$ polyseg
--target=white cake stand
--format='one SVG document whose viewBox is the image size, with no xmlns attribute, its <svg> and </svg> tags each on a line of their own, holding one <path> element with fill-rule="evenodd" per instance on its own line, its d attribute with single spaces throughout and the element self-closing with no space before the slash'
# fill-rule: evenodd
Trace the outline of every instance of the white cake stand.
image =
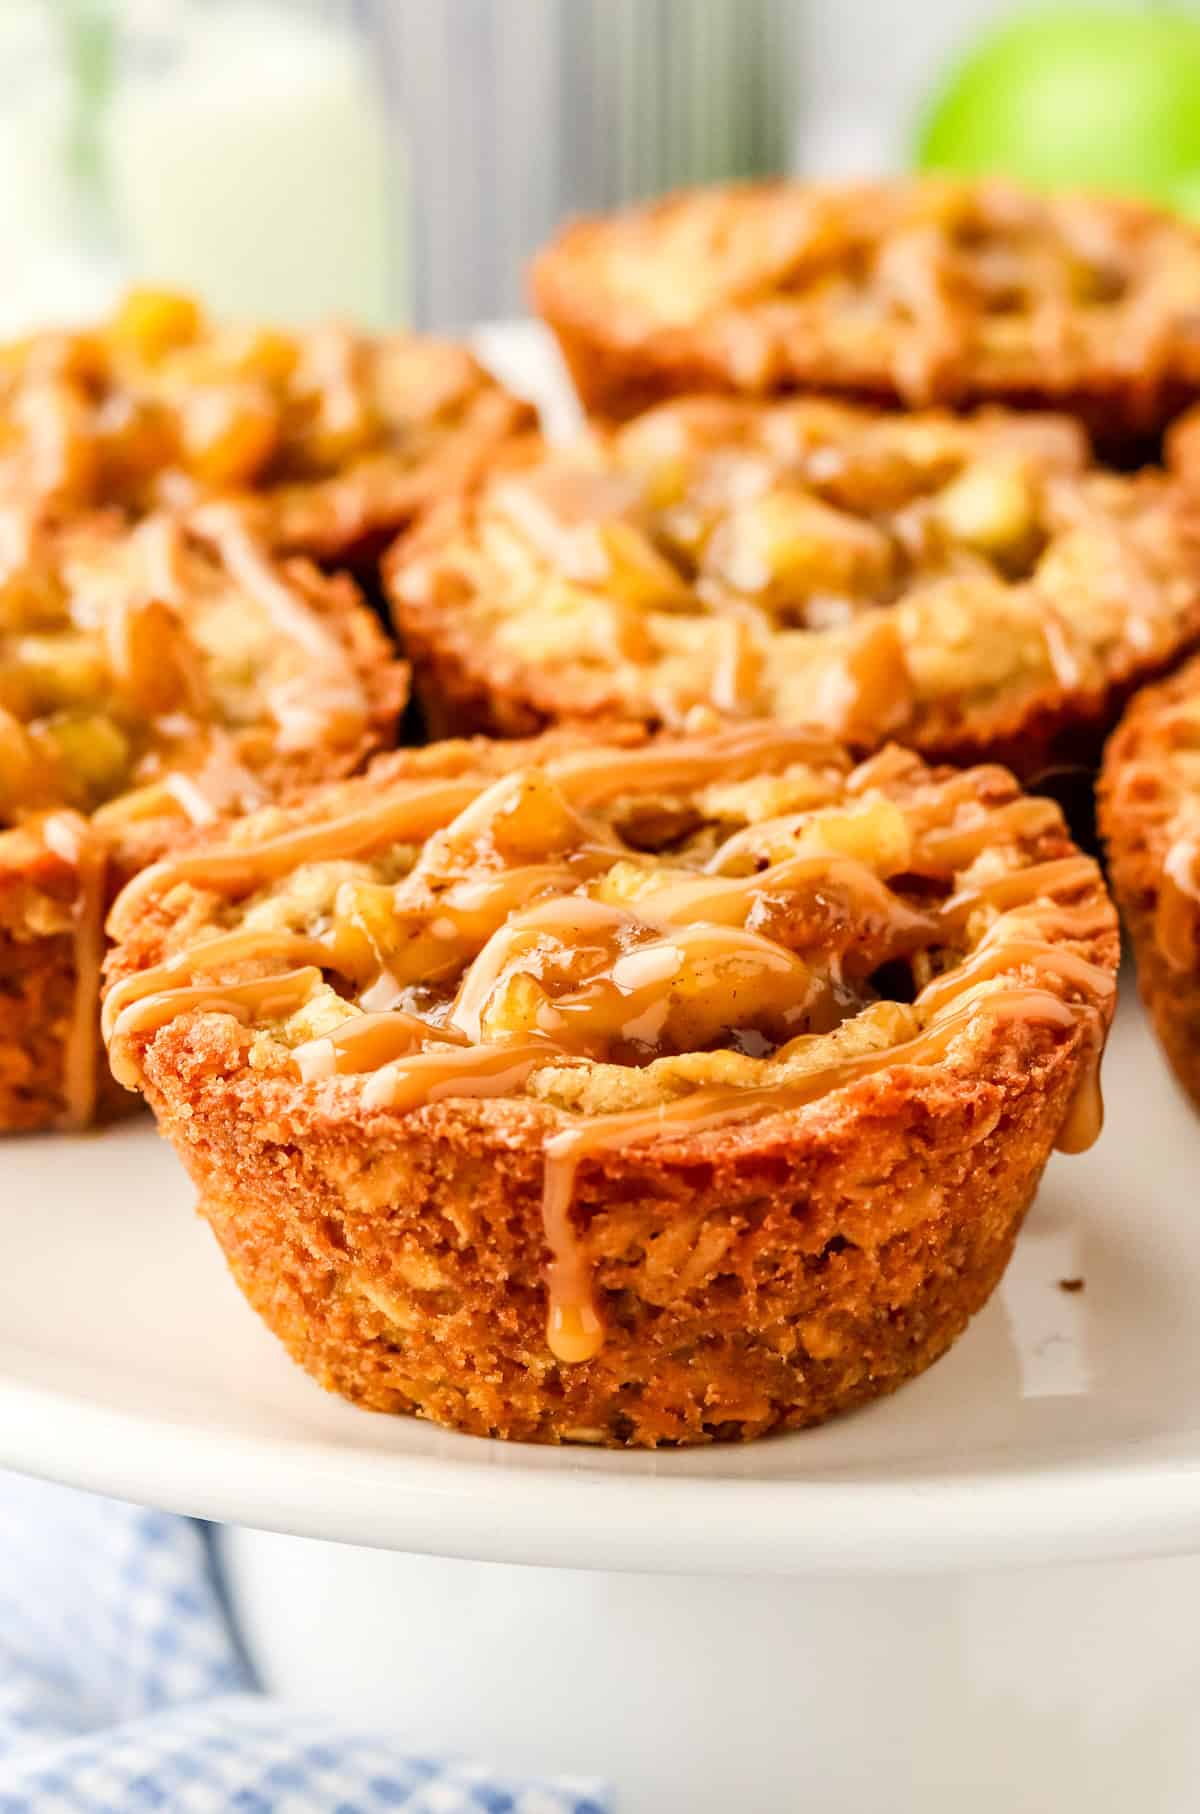
<svg viewBox="0 0 1200 1814">
<path fill-rule="evenodd" d="M 359 1411 L 323 1394 L 293 1366 L 241 1301 L 192 1205 L 185 1175 L 146 1121 L 87 1138 L 19 1140 L 0 1146 L 0 1465 L 225 1522 L 228 1573 L 249 1644 L 267 1684 L 304 1703 L 386 1723 L 416 1749 L 458 1751 L 527 1769 L 603 1773 L 620 1785 L 622 1814 L 884 1814 L 1041 1814 L 1194 1814 L 1200 1774 L 1200 1228 L 1200 1121 L 1173 1088 L 1128 986 L 1106 1064 L 1109 1125 L 1092 1154 L 1053 1162 L 1001 1290 L 949 1357 L 894 1398 L 819 1430 L 732 1448 L 651 1455 L 497 1445 Z"/>
<path fill-rule="evenodd" d="M 858 1814 L 944 1814 L 970 1791 L 973 1814 L 1036 1809 L 1192 1814 L 1200 1771 L 1200 1561 L 1113 1561 L 1200 1553 L 1200 1124 L 1170 1084 L 1131 991 L 1126 991 L 1107 1063 L 1108 1129 L 1091 1155 L 1053 1163 L 1001 1291 L 947 1359 L 892 1399 L 819 1430 L 733 1448 L 646 1455 L 494 1444 L 359 1411 L 323 1394 L 284 1357 L 230 1283 L 173 1155 L 145 1122 L 84 1139 L 11 1141 L 0 1150 L 0 1464 L 229 1523 L 227 1562 L 250 1646 L 269 1684 L 304 1702 L 386 1722 L 416 1747 L 464 1751 L 528 1768 L 608 1772 L 620 1782 L 626 1814 L 815 1808 Z"/>
</svg>

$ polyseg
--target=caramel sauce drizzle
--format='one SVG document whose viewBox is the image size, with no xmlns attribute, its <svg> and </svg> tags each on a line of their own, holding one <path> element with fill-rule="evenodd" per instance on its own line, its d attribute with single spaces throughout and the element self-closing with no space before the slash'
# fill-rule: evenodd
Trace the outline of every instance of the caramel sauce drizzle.
<svg viewBox="0 0 1200 1814">
<path fill-rule="evenodd" d="M 321 980 L 321 970 L 315 966 L 303 966 L 294 970 L 236 982 L 194 986 L 173 986 L 145 996 L 130 1004 L 123 1012 L 109 1055 L 114 1077 L 127 1088 L 137 1088 L 141 1072 L 127 1060 L 127 1040 L 154 1033 L 179 1016 L 193 1010 L 230 1015 L 245 1026 L 257 1020 L 287 1017 L 306 1003 Z"/>
<path fill-rule="evenodd" d="M 232 506 L 212 505 L 203 513 L 202 532 L 212 543 L 231 577 L 260 606 L 279 633 L 313 658 L 299 677 L 272 685 L 267 702 L 278 726 L 282 749 L 304 748 L 326 737 L 347 742 L 360 733 L 369 713 L 365 687 L 345 645 L 250 533 L 237 511 Z"/>
<path fill-rule="evenodd" d="M 144 521 L 129 537 L 143 559 L 145 590 L 126 587 L 103 599 L 99 625 L 114 690 L 168 742 L 182 736 L 189 762 L 119 795 L 98 808 L 92 824 L 70 809 L 48 811 L 39 821 L 43 842 L 76 871 L 79 890 L 72 908 L 74 954 L 71 1011 L 64 1056 L 62 1128 L 78 1129 L 93 1119 L 97 1089 L 96 1017 L 100 994 L 110 830 L 127 821 L 181 815 L 194 826 L 208 826 L 235 805 L 248 810 L 264 798 L 260 782 L 237 757 L 232 735 L 205 722 L 210 715 L 202 654 L 187 630 L 188 575 L 184 563 L 185 533 L 179 520 L 162 515 Z M 265 705 L 278 724 L 282 748 L 306 747 L 314 738 L 359 738 L 369 712 L 366 691 L 346 648 L 304 596 L 256 543 L 234 511 L 215 505 L 193 533 L 213 546 L 233 581 L 258 603 L 275 629 L 311 657 L 303 676 L 268 687 Z M 8 516 L 7 553 L 33 558 L 35 524 L 30 518 L 21 537 Z M 39 784 L 31 771 L 26 811 L 39 805 Z"/>
<path fill-rule="evenodd" d="M 996 1025 L 1026 1024 L 1085 1032 L 1075 1086 L 1057 1141 L 1063 1151 L 1081 1151 L 1100 1131 L 1099 1061 L 1114 979 L 1061 941 L 1093 937 L 1106 923 L 1098 905 L 1063 903 L 1054 896 L 1095 886 L 1095 866 L 1081 855 L 1025 864 L 917 910 L 867 866 L 834 850 L 798 853 L 744 876 L 718 873 L 743 851 L 735 832 L 700 873 L 650 883 L 625 904 L 577 892 L 614 851 L 603 839 L 558 861 L 500 867 L 451 882 L 420 915 L 453 952 L 460 979 L 444 1025 L 402 1005 L 356 1015 L 294 1048 L 293 1063 L 306 1083 L 361 1074 L 365 1109 L 407 1112 L 450 1098 L 512 1096 L 547 1064 L 568 1067 L 639 1045 L 647 1058 L 671 1049 L 672 987 L 683 974 L 699 980 L 692 995 L 716 1010 L 711 1033 L 677 1048 L 688 1052 L 742 1024 L 772 1024 L 778 1063 L 801 1057 L 810 1034 L 794 1027 L 820 1023 L 838 983 L 746 922 L 773 900 L 844 892 L 860 939 L 870 923 L 898 953 L 954 936 L 976 912 L 998 915 L 961 964 L 925 984 L 911 1007 L 918 1029 L 907 1039 L 754 1087 L 705 1086 L 648 1109 L 594 1116 L 546 1135 L 542 1215 L 547 1248 L 548 1346 L 564 1365 L 593 1359 L 605 1338 L 588 1255 L 573 1223 L 580 1166 L 617 1149 L 796 1110 L 856 1081 L 898 1067 L 944 1062 L 956 1040 Z M 520 778 L 420 781 L 354 812 L 248 844 L 181 853 L 134 880 L 121 900 L 120 917 L 179 880 L 228 894 L 248 893 L 303 863 L 350 857 L 435 836 L 468 855 Z M 139 1078 L 134 1043 L 191 1008 L 228 1013 L 243 1024 L 290 1015 L 309 1000 L 326 972 L 348 971 L 335 938 L 241 928 L 121 981 L 104 1004 L 104 1028 L 117 1077 L 132 1088 Z M 810 735 L 758 723 L 697 740 L 624 752 L 580 752 L 548 762 L 542 772 L 574 807 L 611 802 L 644 791 L 688 790 L 753 770 L 768 751 L 776 762 L 829 749 Z M 952 877 L 998 838 L 1037 837 L 1058 820 L 1049 804 L 1021 797 L 944 822 L 978 797 L 979 777 L 955 776 L 904 803 L 915 842 L 910 871 Z M 534 1031 L 489 1037 L 487 1013 L 499 985 L 513 975 L 532 987 L 548 984 Z M 884 771 L 878 756 L 840 784 L 851 797 Z M 248 962 L 266 973 L 232 983 L 202 975 Z M 834 1001 L 827 1025 L 845 1016 Z"/>
<path fill-rule="evenodd" d="M 763 639 L 755 633 L 755 626 L 750 617 L 729 612 L 719 619 L 717 657 L 712 680 L 712 703 L 722 712 L 748 714 L 755 710 L 761 697 L 762 682 L 767 656 Z"/>
<path fill-rule="evenodd" d="M 48 814 L 39 828 L 45 845 L 75 870 L 78 891 L 72 904 L 73 948 L 72 1002 L 64 1050 L 63 1089 L 64 1108 L 57 1125 L 72 1132 L 86 1126 L 94 1116 L 98 1082 L 96 1007 L 99 994 L 104 945 L 104 910 L 106 901 L 109 851 L 104 838 L 79 814 L 66 809 Z"/>
<path fill-rule="evenodd" d="M 736 834 L 722 845 L 707 867 L 710 873 L 688 880 L 666 882 L 641 895 L 636 904 L 639 917 L 664 926 L 695 918 L 709 923 L 742 924 L 755 901 L 774 895 L 793 895 L 818 886 L 825 891 L 841 890 L 853 899 L 863 918 L 885 918 L 897 938 L 935 934 L 937 918 L 906 906 L 870 868 L 854 858 L 831 855 L 800 855 L 784 859 L 744 877 L 720 875 L 736 842 Z"/>
<path fill-rule="evenodd" d="M 101 1012 L 101 1031 L 106 1041 L 112 1037 L 119 1019 L 126 1033 L 142 1030 L 139 1006 L 178 987 L 180 976 L 189 977 L 222 967 L 266 957 L 275 962 L 290 961 L 319 970 L 338 968 L 331 947 L 307 935 L 277 932 L 266 935 L 253 929 L 242 929 L 210 939 L 193 950 L 182 952 L 158 965 L 125 977 L 109 991 Z M 225 984 L 215 986 L 223 992 Z"/>
<path fill-rule="evenodd" d="M 399 1009 L 366 1014 L 342 1022 L 328 1034 L 309 1040 L 294 1050 L 292 1054 L 304 1082 L 322 1081 L 332 1076 L 373 1072 L 419 1051 L 432 1032 L 430 1024 L 418 1016 Z M 467 1041 L 452 1028 L 438 1029 L 438 1037 L 449 1044 L 466 1045 Z"/>
<path fill-rule="evenodd" d="M 1070 889 L 1079 890 L 1095 880 L 1095 866 L 1091 859 L 1079 856 L 1055 859 L 1003 874 L 988 881 L 962 890 L 948 899 L 940 909 L 940 917 L 947 926 L 960 926 L 974 912 L 989 906 L 1002 913 L 1026 903 L 1040 895 L 1049 895 Z"/>
<path fill-rule="evenodd" d="M 463 1045 L 445 1052 L 420 1051 L 387 1064 L 370 1078 L 363 1091 L 364 1107 L 408 1111 L 449 1098 L 507 1096 L 522 1088 L 534 1069 L 561 1055 L 548 1041 L 498 1042 L 488 1045 Z"/>
<path fill-rule="evenodd" d="M 570 1214 L 581 1163 L 647 1140 L 664 1140 L 794 1111 L 859 1080 L 896 1067 L 934 1065 L 945 1058 L 954 1040 L 988 1022 L 1024 1022 L 1070 1029 L 1089 1008 L 1077 1008 L 1046 990 L 1008 986 L 950 1011 L 943 1009 L 919 1035 L 882 1051 L 861 1054 L 783 1083 L 735 1091 L 701 1090 L 672 1103 L 623 1114 L 595 1117 L 586 1123 L 550 1136 L 545 1142 L 546 1172 L 542 1213 L 552 1257 L 548 1278 L 550 1305 L 548 1344 L 558 1359 L 570 1364 L 594 1358 L 604 1343 L 604 1323 L 595 1302 L 590 1265 L 572 1229 Z M 1098 1136 L 1098 1063 L 1090 1062 L 1063 1125 L 1072 1143 L 1061 1150 L 1082 1151 L 1075 1139 Z"/>
<path fill-rule="evenodd" d="M 1070 631 L 1062 615 L 1046 598 L 1041 603 L 1041 627 L 1048 660 L 1057 686 L 1064 692 L 1071 692 L 1081 685 L 1083 678 L 1083 660 L 1072 643 Z"/>
<path fill-rule="evenodd" d="M 234 894 L 250 892 L 305 863 L 360 858 L 392 845 L 423 842 L 454 819 L 496 783 L 477 777 L 412 783 L 400 796 L 309 826 L 300 827 L 250 845 L 226 844 L 205 851 L 183 852 L 144 869 L 122 892 L 122 906 L 130 911 L 177 882 Z M 621 752 L 581 752 L 547 762 L 544 772 L 575 806 L 598 806 L 643 791 L 670 792 L 739 779 L 765 758 L 830 762 L 829 743 L 819 732 L 758 722 L 710 737 Z"/>
<path fill-rule="evenodd" d="M 894 733 L 914 715 L 915 695 L 903 637 L 892 614 L 880 611 L 870 613 L 849 646 L 830 666 L 821 701 L 821 717 L 846 737 L 876 743 L 882 735 Z"/>
<path fill-rule="evenodd" d="M 252 845 L 225 844 L 201 851 L 183 852 L 152 865 L 135 877 L 123 892 L 120 902 L 128 912 L 166 888 L 185 882 L 204 889 L 235 894 L 250 892 L 307 862 L 354 859 L 390 845 L 422 842 L 483 790 L 481 784 L 470 780 L 418 784 L 397 799 L 385 799 L 371 807 L 314 825 L 300 827 Z"/>
</svg>

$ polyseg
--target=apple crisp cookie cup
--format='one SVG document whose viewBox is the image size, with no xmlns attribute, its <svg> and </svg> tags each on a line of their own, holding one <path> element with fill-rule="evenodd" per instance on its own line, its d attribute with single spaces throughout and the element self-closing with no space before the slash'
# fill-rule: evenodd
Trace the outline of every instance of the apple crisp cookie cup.
<svg viewBox="0 0 1200 1814">
<path fill-rule="evenodd" d="M 114 516 L 94 515 L 55 530 L 26 521 L 26 541 L 0 589 L 0 1131 L 82 1126 L 129 1103 L 108 1075 L 99 1038 L 99 985 L 105 912 L 121 885 L 137 870 L 230 811 L 251 808 L 313 782 L 351 773 L 374 751 L 392 744 L 408 690 L 407 673 L 349 577 L 328 578 L 303 559 L 277 560 L 259 546 L 236 514 L 214 512 L 203 532 L 162 514 L 128 530 Z"/>
<path fill-rule="evenodd" d="M 1095 864 L 1073 848 L 1054 803 L 1024 796 L 1003 769 L 935 770 L 893 746 L 860 765 L 819 733 L 758 723 L 651 741 L 633 727 L 597 745 L 560 732 L 526 743 L 459 742 L 377 758 L 365 777 L 231 825 L 137 877 L 114 908 L 104 1021 L 115 1075 L 144 1092 L 189 1170 L 236 1280 L 293 1356 L 325 1386 L 368 1406 L 505 1438 L 655 1446 L 741 1437 L 812 1423 L 887 1392 L 943 1354 L 997 1282 L 1053 1144 L 1077 1150 L 1099 1131 L 1097 1068 L 1112 1009 L 1117 953 L 1116 919 Z"/>
<path fill-rule="evenodd" d="M 1121 476 L 1095 467 L 1080 428 L 1066 418 L 990 411 L 968 419 L 937 412 L 894 415 L 809 398 L 776 404 L 701 397 L 667 404 L 564 450 L 531 438 L 512 443 L 484 483 L 441 507 L 385 561 L 385 584 L 429 721 L 437 731 L 526 735 L 555 722 L 624 718 L 678 730 L 697 707 L 823 725 L 862 751 L 893 738 L 940 760 L 1002 760 L 1028 781 L 1062 765 L 1095 765 L 1103 738 L 1131 687 L 1161 671 L 1200 637 L 1200 517 L 1193 488 L 1160 471 Z"/>
<path fill-rule="evenodd" d="M 1200 394 L 1200 233 L 1187 221 L 1133 201 L 1099 195 L 1034 193 L 1005 182 L 932 176 L 869 184 L 762 183 L 685 191 L 615 215 L 571 223 L 536 257 L 530 278 L 535 306 L 554 331 L 586 408 L 620 419 L 669 396 L 713 390 L 761 396 L 809 390 L 893 405 L 970 407 L 983 402 L 1071 410 L 1112 456 L 1144 457 L 1171 418 Z"/>
</svg>

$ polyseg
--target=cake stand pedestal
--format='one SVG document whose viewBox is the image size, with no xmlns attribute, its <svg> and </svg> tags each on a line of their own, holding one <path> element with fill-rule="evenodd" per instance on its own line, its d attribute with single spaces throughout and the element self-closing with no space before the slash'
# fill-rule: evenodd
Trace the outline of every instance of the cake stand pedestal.
<svg viewBox="0 0 1200 1814">
<path fill-rule="evenodd" d="M 1026 1809 L 1078 1814 L 1194 1814 L 1200 1771 L 1200 1557 L 944 1575 L 784 1578 L 591 1572 L 430 1559 L 233 1529 L 222 1534 L 225 1564 L 247 1645 L 268 1687 L 305 1707 L 383 1726 L 416 1753 L 459 1753 L 522 1771 L 597 1774 L 617 1786 L 619 1814 L 884 1814 L 1010 1814 Z"/>
</svg>

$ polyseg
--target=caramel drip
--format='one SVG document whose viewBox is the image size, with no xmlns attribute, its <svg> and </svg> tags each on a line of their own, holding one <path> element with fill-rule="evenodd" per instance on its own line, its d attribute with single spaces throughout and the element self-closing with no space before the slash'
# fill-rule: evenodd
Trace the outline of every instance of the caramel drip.
<svg viewBox="0 0 1200 1814">
<path fill-rule="evenodd" d="M 939 915 L 948 926 L 969 919 L 971 913 L 983 907 L 990 907 L 1002 912 L 1028 903 L 1040 897 L 1070 889 L 1077 890 L 1095 885 L 1097 868 L 1090 858 L 1077 856 L 1049 860 L 1012 871 L 960 891 L 942 905 Z"/>
<path fill-rule="evenodd" d="M 517 865 L 481 879 L 464 879 L 454 883 L 439 896 L 434 910 L 434 923 L 452 922 L 459 938 L 477 942 L 478 949 L 512 913 L 531 903 L 539 894 L 564 893 L 611 865 L 624 851 L 600 846 L 582 846 L 561 864 Z"/>
<path fill-rule="evenodd" d="M 97 1015 L 104 944 L 104 916 L 109 854 L 105 840 L 79 814 L 64 810 L 47 815 L 40 828 L 46 847 L 75 869 L 78 891 L 72 905 L 73 972 L 71 1008 L 64 1050 L 63 1077 L 63 1111 L 57 1124 L 67 1131 L 86 1127 L 94 1115 L 98 1080 Z"/>
<path fill-rule="evenodd" d="M 433 1029 L 427 1021 L 405 1011 L 393 1009 L 383 1012 L 362 1014 L 340 1024 L 328 1034 L 306 1042 L 294 1049 L 292 1056 L 303 1082 L 319 1081 L 336 1075 L 359 1074 L 378 1070 L 398 1059 L 407 1057 L 419 1051 L 423 1043 L 432 1036 L 451 1044 L 462 1040 L 453 1028 Z"/>
<path fill-rule="evenodd" d="M 946 809 L 957 805 L 949 783 L 946 799 L 934 810 L 923 814 L 918 806 L 905 813 L 913 834 L 913 847 L 907 867 L 913 872 L 943 875 L 964 869 L 995 842 L 1007 839 L 1033 839 L 1058 827 L 1061 817 L 1057 806 L 1051 800 L 1024 796 L 978 812 L 970 823 L 946 825 Z M 794 837 L 813 821 L 809 809 L 778 818 L 752 823 L 725 840 L 705 865 L 707 872 L 718 873 L 742 858 L 757 856 L 765 840 Z M 812 827 L 819 837 L 819 820 Z"/>
<path fill-rule="evenodd" d="M 507 964 L 516 956 L 532 951 L 542 936 L 573 942 L 576 950 L 583 941 L 607 952 L 610 940 L 622 930 L 635 930 L 640 923 L 632 911 L 579 895 L 555 896 L 507 919 L 491 937 L 463 977 L 451 1017 L 451 1024 L 468 1039 L 478 1041 L 484 1036 L 480 1017 Z"/>
<path fill-rule="evenodd" d="M 931 868 L 942 873 L 953 873 L 968 868 L 991 844 L 1008 840 L 1032 839 L 1058 828 L 1062 822 L 1059 808 L 1051 800 L 1028 796 L 1021 796 L 980 814 L 974 824 L 930 829 L 917 836 L 914 868 Z"/>
<path fill-rule="evenodd" d="M 576 1234 L 572 1219 L 577 1171 L 584 1154 L 557 1145 L 565 1136 L 556 1134 L 545 1141 L 542 1205 L 543 1232 L 550 1257 L 545 1272 L 547 1299 L 546 1341 L 551 1354 L 564 1365 L 578 1365 L 595 1358 L 602 1351 L 607 1331 L 596 1300 L 592 1264 Z"/>
<path fill-rule="evenodd" d="M 170 990 L 182 978 L 248 962 L 279 962 L 323 968 L 337 967 L 334 953 L 317 939 L 301 934 L 242 929 L 213 938 L 195 948 L 180 953 L 161 964 L 126 976 L 109 990 L 101 1014 L 101 1028 L 106 1041 L 122 1040 L 134 1028 L 123 1019 L 128 1009 L 148 997 Z"/>
<path fill-rule="evenodd" d="M 448 824 L 493 784 L 483 779 L 413 781 L 394 796 L 317 824 L 298 827 L 250 845 L 226 844 L 203 851 L 183 852 L 149 867 L 132 880 L 121 897 L 122 911 L 140 908 L 149 897 L 181 882 L 231 894 L 248 893 L 302 864 L 358 858 L 393 844 L 423 842 Z M 734 780 L 768 758 L 829 763 L 829 746 L 817 733 L 763 723 L 738 727 L 722 734 L 638 750 L 570 755 L 546 763 L 545 774 L 575 805 L 598 805 L 640 792 L 690 791 L 712 782 Z"/>
<path fill-rule="evenodd" d="M 545 765 L 547 774 L 578 806 L 601 805 L 635 793 L 695 792 L 713 783 L 735 781 L 753 773 L 767 761 L 780 770 L 788 763 L 811 763 L 823 768 L 830 767 L 833 756 L 827 738 L 815 729 L 757 721 L 703 737 L 672 739 L 669 743 L 622 751 L 589 751 L 558 758 Z"/>
<path fill-rule="evenodd" d="M 1189 834 L 1177 838 L 1170 847 L 1164 860 L 1162 878 L 1155 913 L 1155 936 L 1158 947 L 1169 967 L 1178 973 L 1185 974 L 1194 970 L 1200 962 L 1200 837 Z"/>
<path fill-rule="evenodd" d="M 1035 937 L 988 937 L 960 966 L 926 985 L 919 997 L 922 1006 L 936 1013 L 966 989 L 1022 967 L 1031 967 L 1043 974 L 1056 977 L 1101 1001 L 1107 1000 L 1115 990 L 1115 984 L 1108 972 L 1069 949 Z"/>
<path fill-rule="evenodd" d="M 784 859 L 746 877 L 709 874 L 663 884 L 639 896 L 635 904 L 639 918 L 664 927 L 701 918 L 708 922 L 743 923 L 756 903 L 768 898 L 801 895 L 809 890 L 842 891 L 853 901 L 861 917 L 873 919 L 886 927 L 892 941 L 898 944 L 905 938 L 935 932 L 935 918 L 911 908 L 868 867 L 854 858 L 829 855 L 801 855 Z M 729 845 L 721 847 L 709 867 L 713 869 Z"/>
<path fill-rule="evenodd" d="M 485 1038 L 484 1011 L 510 965 L 540 981 L 554 968 L 556 952 L 571 951 L 573 971 L 585 970 L 583 985 L 548 995 L 538 1028 L 565 1048 L 594 1057 L 608 1056 L 612 1041 L 651 1050 L 660 1044 L 674 1014 L 682 1013 L 694 1041 L 728 1029 L 736 1008 L 743 1024 L 773 1023 L 779 1032 L 830 992 L 786 946 L 745 926 L 757 904 L 808 892 L 825 897 L 843 891 L 891 950 L 901 951 L 936 931 L 936 920 L 911 909 L 868 869 L 851 859 L 800 856 L 776 864 L 750 878 L 696 876 L 646 890 L 630 908 L 607 904 L 579 894 L 556 895 L 505 918 L 464 975 L 451 1018 L 452 1024 L 473 1041 Z M 671 987 L 685 984 L 692 1006 L 673 1009 Z"/>
<path fill-rule="evenodd" d="M 1086 1048 L 1081 1060 L 1081 1067 L 1062 1123 L 1055 1140 L 1055 1150 L 1067 1155 L 1075 1155 L 1089 1150 L 1099 1138 L 1104 1125 L 1104 1107 L 1100 1076 L 1105 1034 L 1098 1016 L 1093 1015 L 1087 1023 L 1088 1035 Z"/>
<path fill-rule="evenodd" d="M 392 894 L 396 938 L 386 951 L 373 951 L 382 968 L 371 987 L 373 999 L 359 998 L 362 1007 L 390 1008 L 408 986 L 443 983 L 462 972 L 511 916 L 550 896 L 564 896 L 611 863 L 616 853 L 582 849 L 561 865 L 520 865 L 479 879 L 459 881 L 432 896 L 420 888 L 419 869 L 411 872 L 417 895 L 400 883 Z M 342 948 L 343 938 L 335 926 L 334 943 Z M 348 950 L 358 948 L 361 963 L 361 937 Z"/>
<path fill-rule="evenodd" d="M 943 1060 L 954 1040 L 980 1022 L 1004 1020 L 1071 1028 L 1081 1012 L 1047 991 L 1016 987 L 993 992 L 947 1012 L 911 1039 L 879 1052 L 861 1054 L 785 1082 L 737 1091 L 704 1089 L 655 1108 L 599 1117 L 550 1136 L 545 1143 L 544 1224 L 550 1253 L 547 1342 L 551 1350 L 565 1365 L 593 1359 L 604 1343 L 604 1325 L 596 1303 L 591 1268 L 570 1222 L 579 1168 L 584 1162 L 643 1142 L 699 1133 L 777 1113 L 790 1113 L 855 1082 L 896 1066 L 929 1066 Z M 1087 1115 L 1075 1116 L 1073 1107 L 1067 1112 L 1072 1134 Z M 1090 1072 L 1086 1102 L 1091 1103 Z"/>
<path fill-rule="evenodd" d="M 204 533 L 211 539 L 231 577 L 261 607 L 280 634 L 311 656 L 318 665 L 319 683 L 310 666 L 303 675 L 271 684 L 267 701 L 279 727 L 281 748 L 305 748 L 326 738 L 347 742 L 359 733 L 369 713 L 364 686 L 345 645 L 257 543 L 234 508 L 214 504 L 203 513 Z"/>
<path fill-rule="evenodd" d="M 559 1055 L 548 1040 L 484 1045 L 465 1045 L 443 1052 L 420 1052 L 395 1060 L 375 1072 L 363 1089 L 363 1104 L 368 1108 L 407 1111 L 448 1098 L 508 1096 L 522 1087 L 534 1069 Z"/>
<path fill-rule="evenodd" d="M 564 1049 L 599 1058 L 613 1056 L 614 1045 L 654 1052 L 664 1047 L 702 1045 L 730 1028 L 731 1019 L 784 1032 L 829 996 L 828 985 L 784 946 L 740 927 L 701 924 L 676 927 L 669 936 L 605 954 L 600 968 L 579 987 L 553 996 L 541 1025 Z M 672 1000 L 671 985 L 686 982 L 695 1001 L 676 1010 Z M 676 1013 L 682 1016 L 680 1034 L 671 1038 Z"/>
<path fill-rule="evenodd" d="M 128 1042 L 156 1032 L 176 1018 L 192 1011 L 227 1014 L 245 1025 L 258 1020 L 282 1019 L 294 1013 L 309 1000 L 322 975 L 320 968 L 309 966 L 245 981 L 185 987 L 174 986 L 133 1000 L 121 1013 L 108 1042 L 112 1073 L 125 1088 L 137 1089 L 142 1075 L 128 1052 Z"/>
<path fill-rule="evenodd" d="M 355 812 L 314 825 L 302 825 L 254 844 L 227 844 L 178 854 L 146 869 L 133 879 L 119 899 L 123 913 L 141 907 L 149 897 L 180 883 L 231 894 L 248 893 L 306 863 L 354 859 L 394 844 L 421 843 L 444 825 L 482 789 L 477 781 L 452 780 L 415 784 L 395 798 L 387 798 Z"/>
</svg>

